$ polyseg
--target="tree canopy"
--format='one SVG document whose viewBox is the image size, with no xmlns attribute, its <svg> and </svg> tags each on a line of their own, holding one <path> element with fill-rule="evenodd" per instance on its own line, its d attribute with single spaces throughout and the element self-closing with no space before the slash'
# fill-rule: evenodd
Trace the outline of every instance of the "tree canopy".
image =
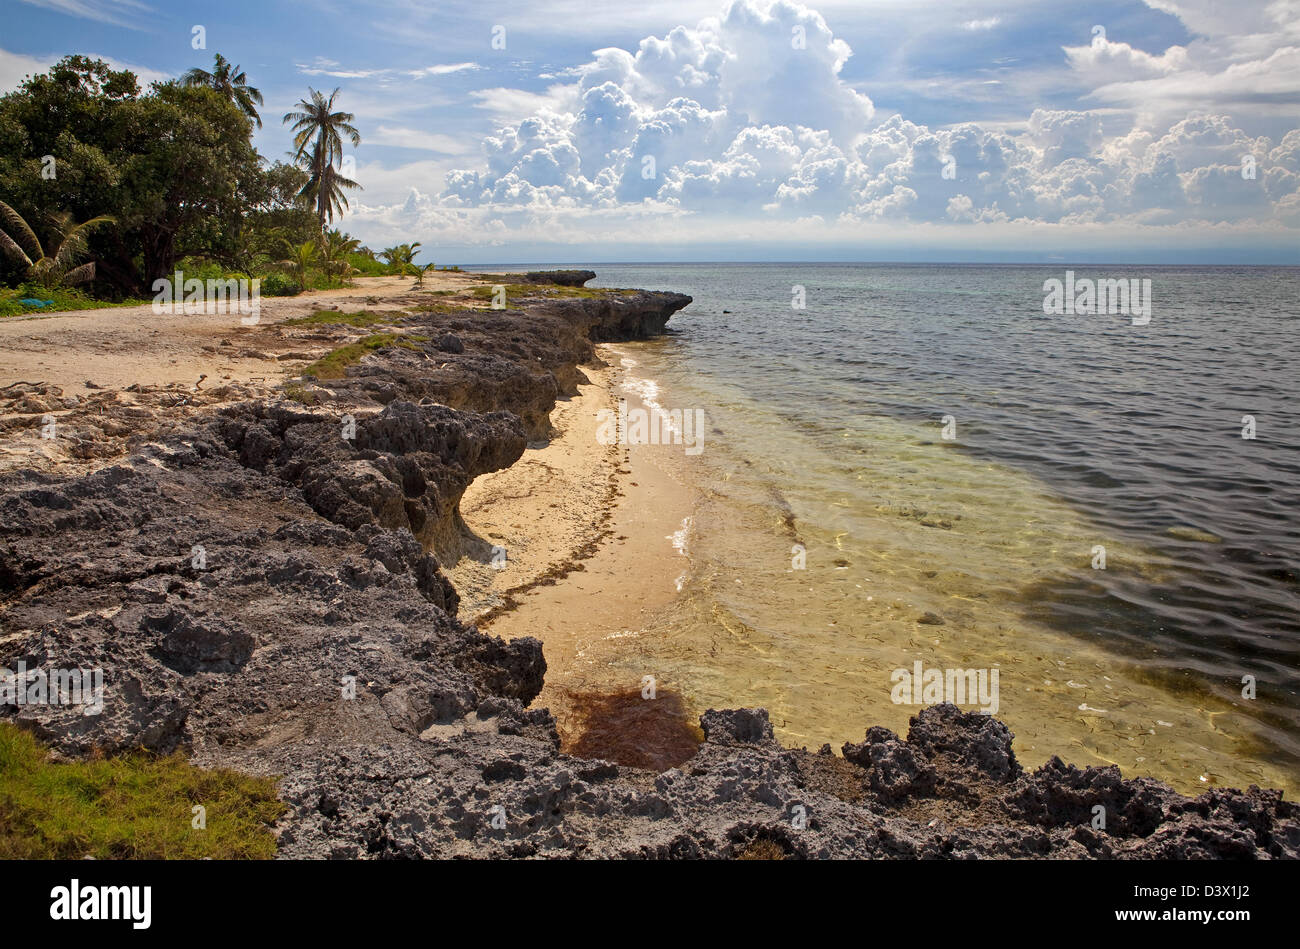
<svg viewBox="0 0 1300 949">
<path fill-rule="evenodd" d="M 234 269 L 249 270 L 259 258 L 282 256 L 283 241 L 300 242 L 320 234 L 307 172 L 281 161 L 268 165 L 250 143 L 256 113 L 245 107 L 261 98 L 238 69 L 219 59 L 211 81 L 157 81 L 143 92 L 133 73 L 81 56 L 67 56 L 45 73 L 30 77 L 15 91 L 0 98 L 0 197 L 30 224 L 43 246 L 57 246 L 66 220 L 83 221 L 109 216 L 116 224 L 85 234 L 88 253 L 96 262 L 96 287 L 117 296 L 142 296 L 156 278 L 169 275 L 177 261 L 190 255 L 214 259 Z M 23 265 L 8 257 L 0 276 L 13 283 Z"/>
</svg>

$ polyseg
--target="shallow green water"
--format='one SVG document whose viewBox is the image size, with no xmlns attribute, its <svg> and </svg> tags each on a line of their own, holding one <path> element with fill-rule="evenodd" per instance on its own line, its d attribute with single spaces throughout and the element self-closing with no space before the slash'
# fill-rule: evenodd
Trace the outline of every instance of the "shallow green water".
<svg viewBox="0 0 1300 949">
<path fill-rule="evenodd" d="M 694 294 L 697 303 L 673 319 L 676 337 L 618 347 L 666 409 L 703 407 L 709 422 L 702 454 L 669 458 L 698 490 L 694 513 L 677 539 L 685 555 L 680 597 L 609 656 L 611 683 L 655 674 L 693 707 L 765 705 L 787 743 L 839 746 L 878 722 L 902 731 L 918 706 L 897 702 L 895 670 L 997 670 L 997 714 L 1015 731 L 1017 753 L 1033 767 L 1054 753 L 1077 764 L 1119 763 L 1128 774 L 1154 774 L 1189 792 L 1214 784 L 1297 787 L 1300 630 L 1297 590 L 1300 437 L 1290 419 L 1300 278 L 1296 270 L 1163 269 L 1091 275 L 1151 277 L 1155 304 L 1149 326 L 1120 317 L 1048 317 L 1040 311 L 1047 268 L 649 265 L 598 269 L 603 285 L 664 287 Z M 1246 412 L 1258 418 L 1258 439 L 1239 437 Z M 806 287 L 808 310 L 789 307 L 794 284 Z M 1256 697 L 1243 698 L 1242 676 L 1254 676 Z"/>
</svg>

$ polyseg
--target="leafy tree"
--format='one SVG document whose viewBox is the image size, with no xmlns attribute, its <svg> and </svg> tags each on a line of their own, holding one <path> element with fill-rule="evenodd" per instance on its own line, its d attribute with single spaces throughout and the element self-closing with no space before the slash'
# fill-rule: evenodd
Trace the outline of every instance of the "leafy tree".
<svg viewBox="0 0 1300 949">
<path fill-rule="evenodd" d="M 47 255 L 35 233 L 23 217 L 9 205 L 0 200 L 0 250 L 24 268 L 26 277 L 44 287 L 71 286 L 94 279 L 96 266 L 93 261 L 77 266 L 77 262 L 87 253 L 87 236 L 97 227 L 114 222 L 111 217 L 102 216 L 76 224 L 67 212 L 53 215 L 54 231 L 58 243 L 52 254 Z"/>
<path fill-rule="evenodd" d="M 0 197 L 29 220 L 54 210 L 69 212 L 75 221 L 111 215 L 119 226 L 89 235 L 89 255 L 96 263 L 96 283 L 120 295 L 142 295 L 155 279 L 169 275 L 177 260 L 187 256 L 236 257 L 240 252 L 246 213 L 265 189 L 265 173 L 250 140 L 251 125 L 239 108 L 212 89 L 173 82 L 155 83 L 142 95 L 134 75 L 79 56 L 70 56 L 0 99 Z M 42 175 L 46 154 L 54 157 L 54 176 Z"/>
<path fill-rule="evenodd" d="M 213 72 L 209 72 L 197 67 L 191 69 L 184 74 L 181 82 L 186 86 L 201 86 L 210 88 L 232 103 L 260 129 L 262 122 L 255 106 L 263 104 L 263 96 L 257 88 L 248 85 L 246 75 L 239 65 L 233 65 L 219 53 L 215 56 Z"/>
</svg>

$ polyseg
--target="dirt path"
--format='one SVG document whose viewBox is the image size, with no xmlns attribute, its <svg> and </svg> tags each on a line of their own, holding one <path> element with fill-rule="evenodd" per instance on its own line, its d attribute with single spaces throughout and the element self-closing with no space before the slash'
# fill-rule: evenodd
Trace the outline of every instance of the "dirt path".
<svg viewBox="0 0 1300 949">
<path fill-rule="evenodd" d="M 305 293 L 287 298 L 262 297 L 256 325 L 244 325 L 238 312 L 212 313 L 155 312 L 152 304 L 0 318 L 0 471 L 22 466 L 45 470 L 67 464 L 90 468 L 109 464 L 140 442 L 181 424 L 194 412 L 234 401 L 267 397 L 324 353 L 375 330 L 344 325 L 285 325 L 287 321 L 325 310 L 402 314 L 443 302 L 476 308 L 487 305 L 467 294 L 483 281 L 470 274 L 440 272 L 426 277 L 422 290 L 414 290 L 411 277 L 357 278 L 351 287 Z"/>
<path fill-rule="evenodd" d="M 205 374 L 207 387 L 223 382 L 278 381 L 305 362 L 280 357 L 314 349 L 317 355 L 328 348 L 307 333 L 283 331 L 277 324 L 327 308 L 348 312 L 366 309 L 409 309 L 423 299 L 440 300 L 435 291 L 464 291 L 482 283 L 469 274 L 437 273 L 426 278 L 424 292 L 413 291 L 410 277 L 357 278 L 353 287 L 307 292 L 294 297 L 262 297 L 259 324 L 242 325 L 239 313 L 154 313 L 152 305 L 97 309 L 0 318 L 0 386 L 21 380 L 57 386 L 67 395 L 84 391 L 87 380 L 102 388 L 181 384 L 192 386 Z"/>
</svg>

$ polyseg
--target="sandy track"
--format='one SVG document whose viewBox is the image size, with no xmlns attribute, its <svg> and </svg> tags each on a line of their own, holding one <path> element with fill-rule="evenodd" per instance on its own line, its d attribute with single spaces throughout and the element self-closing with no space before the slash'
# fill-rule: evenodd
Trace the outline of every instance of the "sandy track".
<svg viewBox="0 0 1300 949">
<path fill-rule="evenodd" d="M 442 290 L 463 291 L 482 283 L 469 274 L 435 273 L 426 278 L 423 292 L 415 292 L 410 277 L 357 278 L 353 287 L 309 292 L 286 298 L 262 297 L 259 325 L 243 326 L 237 313 L 154 313 L 152 305 L 75 311 L 17 317 L 0 318 L 0 386 L 21 380 L 57 386 L 67 395 L 85 392 L 87 380 L 102 388 L 124 389 L 131 386 L 195 385 L 204 374 L 206 387 L 221 381 L 239 383 L 278 382 L 306 363 L 278 357 L 305 351 L 317 355 L 330 348 L 328 338 L 312 339 L 313 332 L 285 332 L 277 324 L 321 310 L 402 309 L 418 305 L 421 300 L 441 300 L 432 292 Z"/>
</svg>

